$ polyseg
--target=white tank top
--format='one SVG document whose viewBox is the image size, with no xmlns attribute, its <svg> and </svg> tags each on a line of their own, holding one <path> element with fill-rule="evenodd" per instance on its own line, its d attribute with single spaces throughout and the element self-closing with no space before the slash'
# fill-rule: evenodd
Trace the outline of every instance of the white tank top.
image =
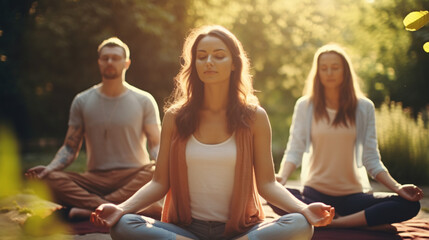
<svg viewBox="0 0 429 240">
<path fill-rule="evenodd" d="M 229 219 L 229 210 L 233 189 L 235 171 L 236 157 L 236 148 L 235 135 L 233 134 L 230 138 L 223 142 L 218 144 L 205 144 L 200 142 L 192 135 L 188 141 L 186 147 L 186 161 L 188 173 L 188 181 L 190 197 L 190 202 L 192 218 L 199 220 L 225 222 Z"/>
</svg>

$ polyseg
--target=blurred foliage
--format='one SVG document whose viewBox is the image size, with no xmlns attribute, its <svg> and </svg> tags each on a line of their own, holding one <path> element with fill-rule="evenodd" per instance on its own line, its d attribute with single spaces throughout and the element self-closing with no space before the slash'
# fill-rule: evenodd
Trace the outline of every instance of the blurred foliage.
<svg viewBox="0 0 429 240">
<path fill-rule="evenodd" d="M 23 184 L 21 168 L 20 164 L 17 140 L 11 127 L 7 124 L 0 122 L 0 215 L 0 234 L 3 239 L 34 239 L 28 236 L 44 236 L 53 234 L 57 234 L 55 237 L 48 237 L 45 239 L 70 239 L 66 236 L 59 236 L 57 235 L 72 232 L 66 228 L 65 225 L 54 216 L 50 216 L 52 212 L 61 207 L 60 205 L 49 202 L 50 194 L 46 185 L 39 181 L 30 181 Z M 34 190 L 29 195 L 29 189 Z M 37 196 L 33 194 L 37 191 Z"/>
<path fill-rule="evenodd" d="M 97 64 L 97 46 L 103 40 L 111 36 L 117 36 L 125 41 L 131 48 L 132 66 L 127 75 L 127 80 L 132 84 L 152 93 L 161 104 L 170 91 L 171 79 L 178 70 L 178 58 L 180 51 L 180 39 L 188 27 L 174 23 L 181 22 L 184 17 L 185 0 L 175 4 L 170 1 L 139 1 L 135 0 L 113 1 L 98 0 L 90 1 L 66 0 L 64 1 L 43 0 L 39 1 L 3 1 L 1 9 L 9 13 L 2 16 L 2 49 L 8 60 L 2 64 L 9 68 L 6 78 L 7 90 L 16 92 L 16 94 L 2 94 L 2 114 L 4 106 L 8 112 L 19 116 L 14 119 L 19 130 L 26 126 L 25 131 L 18 131 L 22 138 L 58 137 L 64 134 L 67 127 L 68 113 L 72 99 L 79 92 L 94 85 L 100 81 Z M 21 106 L 6 106 L 19 100 Z"/>
<path fill-rule="evenodd" d="M 0 122 L 0 186 L 2 186 L 0 189 L 0 199 L 9 196 L 13 195 L 18 193 L 21 187 L 21 179 L 19 175 L 20 166 L 18 158 L 18 146 L 16 138 L 13 132 L 10 127 L 5 124 Z"/>
<path fill-rule="evenodd" d="M 410 111 L 404 110 L 400 103 L 392 102 L 388 104 L 384 102 L 376 112 L 377 132 L 379 143 L 380 153 L 385 164 L 395 178 L 400 179 L 404 183 L 428 184 L 429 168 L 429 129 L 424 127 L 423 115 L 419 114 L 416 120 L 410 116 Z"/>
<path fill-rule="evenodd" d="M 429 67 L 429 55 L 422 50 L 423 43 L 429 40 L 429 27 L 425 26 L 415 32 L 405 31 L 402 21 L 409 12 L 429 9 L 429 1 L 383 0 L 200 0 L 169 1 L 165 0 L 61 0 L 0 0 L 0 119 L 4 118 L 13 123 L 24 152 L 30 152 L 44 145 L 60 146 L 66 130 L 70 103 L 77 93 L 99 82 L 96 47 L 103 39 L 116 35 L 130 46 L 132 63 L 127 75 L 127 81 L 136 86 L 153 94 L 161 110 L 172 89 L 172 80 L 180 66 L 180 51 L 185 36 L 190 28 L 206 24 L 220 24 L 231 30 L 242 42 L 252 62 L 255 87 L 262 105 L 268 112 L 273 130 L 273 153 L 277 168 L 288 138 L 292 112 L 296 100 L 301 94 L 316 49 L 329 42 L 336 42 L 345 46 L 352 58 L 355 69 L 362 79 L 363 89 L 378 107 L 387 99 L 403 103 L 403 107 L 411 107 L 414 118 L 429 102 Z"/>
</svg>

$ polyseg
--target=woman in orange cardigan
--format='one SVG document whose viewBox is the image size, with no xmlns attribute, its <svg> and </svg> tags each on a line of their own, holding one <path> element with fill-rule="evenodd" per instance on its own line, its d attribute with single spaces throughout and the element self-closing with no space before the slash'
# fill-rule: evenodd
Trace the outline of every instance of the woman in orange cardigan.
<svg viewBox="0 0 429 240">
<path fill-rule="evenodd" d="M 118 205 L 106 204 L 100 205 L 92 215 L 91 220 L 96 224 L 111 227 L 112 239 L 312 239 L 313 226 L 323 226 L 331 223 L 335 209 L 322 203 L 305 204 L 295 198 L 280 184 L 276 182 L 271 152 L 271 130 L 267 114 L 253 93 L 252 81 L 249 71 L 249 62 L 241 44 L 233 34 L 221 26 L 207 26 L 194 29 L 186 39 L 182 53 L 183 65 L 175 80 L 175 89 L 163 120 L 160 150 L 153 179 L 126 201 Z M 271 222 L 264 222 L 264 213 L 260 201 L 259 194 L 270 202 L 290 213 Z M 161 222 L 143 216 L 132 214 L 165 197 Z"/>
</svg>

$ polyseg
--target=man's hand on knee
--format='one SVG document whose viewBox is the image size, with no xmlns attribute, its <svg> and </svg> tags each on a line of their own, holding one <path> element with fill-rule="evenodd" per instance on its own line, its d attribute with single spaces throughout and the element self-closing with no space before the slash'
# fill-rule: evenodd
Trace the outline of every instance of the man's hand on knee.
<svg viewBox="0 0 429 240">
<path fill-rule="evenodd" d="M 37 165 L 39 166 L 36 166 L 27 170 L 25 174 L 26 177 L 30 179 L 41 179 L 45 177 L 50 171 L 47 167 L 42 165 Z"/>
</svg>

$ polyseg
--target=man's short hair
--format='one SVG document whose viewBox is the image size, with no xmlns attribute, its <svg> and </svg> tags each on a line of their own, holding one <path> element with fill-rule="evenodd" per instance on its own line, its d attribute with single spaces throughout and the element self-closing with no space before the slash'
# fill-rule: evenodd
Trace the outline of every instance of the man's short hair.
<svg viewBox="0 0 429 240">
<path fill-rule="evenodd" d="M 127 61 L 130 57 L 130 52 L 128 46 L 122 41 L 119 38 L 115 37 L 111 37 L 103 41 L 98 47 L 98 55 L 100 55 L 100 53 L 103 47 L 120 47 L 124 50 L 125 58 Z"/>
</svg>

